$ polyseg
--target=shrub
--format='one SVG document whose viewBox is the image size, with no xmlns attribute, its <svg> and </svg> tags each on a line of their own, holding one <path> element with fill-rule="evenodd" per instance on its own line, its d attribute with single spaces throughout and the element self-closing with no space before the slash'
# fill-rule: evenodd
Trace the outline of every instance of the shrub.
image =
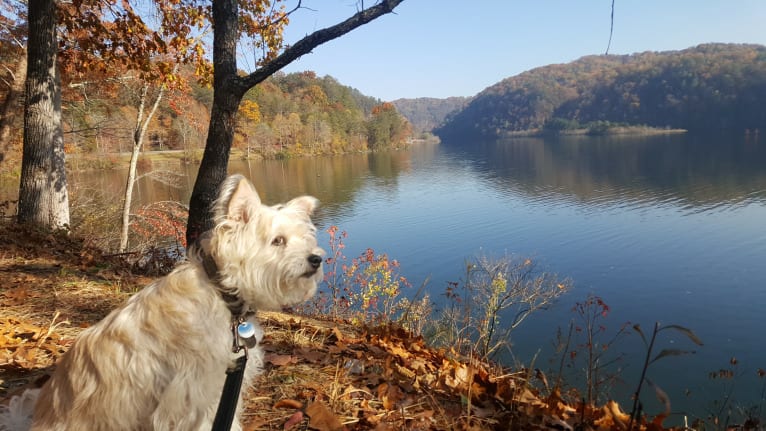
<svg viewBox="0 0 766 431">
<path fill-rule="evenodd" d="M 565 279 L 561 280 L 554 274 L 539 270 L 537 266 L 531 259 L 506 256 L 502 258 L 479 257 L 466 263 L 466 275 L 463 283 L 453 282 L 449 283 L 446 291 L 447 305 L 432 333 L 434 342 L 447 346 L 453 346 L 458 353 L 476 355 L 484 359 L 490 359 L 503 347 L 510 347 L 510 333 L 535 311 L 545 309 L 554 302 L 556 298 L 571 288 L 571 280 Z M 510 320 L 502 321 L 503 317 L 509 316 Z"/>
<path fill-rule="evenodd" d="M 373 249 L 368 248 L 356 258 L 350 260 L 344 255 L 346 232 L 340 230 L 335 226 L 328 227 L 330 254 L 325 260 L 325 277 L 318 293 L 311 304 L 301 310 L 308 313 L 328 313 L 334 318 L 348 319 L 356 323 L 383 324 L 397 321 L 407 310 L 411 310 L 413 306 L 409 301 L 403 303 L 400 297 L 402 288 L 410 287 L 406 278 L 398 274 L 399 263 L 384 254 L 376 254 Z"/>
<path fill-rule="evenodd" d="M 553 389 L 562 390 L 564 368 L 565 364 L 572 369 L 582 371 L 584 380 L 580 386 L 584 386 L 584 395 L 578 395 L 576 390 L 572 391 L 575 399 L 583 399 L 588 403 L 607 401 L 599 398 L 608 396 L 610 387 L 616 382 L 621 372 L 619 365 L 624 358 L 622 354 L 612 354 L 613 348 L 628 332 L 629 323 L 624 323 L 615 332 L 611 333 L 607 329 L 605 322 L 611 310 L 609 306 L 602 298 L 590 293 L 585 300 L 576 303 L 572 310 L 577 316 L 569 324 L 568 336 L 564 337 L 560 328 L 557 337 L 556 351 L 560 356 L 558 375 Z M 577 381 L 576 375 L 570 382 Z"/>
</svg>

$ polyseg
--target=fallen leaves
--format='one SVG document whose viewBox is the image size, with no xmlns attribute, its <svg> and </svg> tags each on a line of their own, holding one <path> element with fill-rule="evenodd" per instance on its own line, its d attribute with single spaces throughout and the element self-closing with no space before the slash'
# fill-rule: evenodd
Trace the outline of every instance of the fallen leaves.
<svg viewBox="0 0 766 431">
<path fill-rule="evenodd" d="M 270 406 L 250 404 L 249 410 L 265 416 L 270 408 L 296 410 L 290 415 L 280 414 L 271 421 L 261 422 L 263 430 L 282 426 L 295 428 L 298 423 L 315 430 L 489 430 L 493 429 L 546 430 L 623 430 L 627 425 L 628 415 L 613 401 L 602 407 L 568 403 L 557 390 L 546 391 L 545 396 L 527 382 L 527 371 L 512 372 L 487 363 L 462 357 L 445 349 L 431 349 L 424 340 L 395 327 L 361 328 L 339 322 L 330 322 L 303 318 L 299 321 L 284 315 L 265 313 L 260 317 L 265 318 L 267 361 L 272 366 L 255 392 L 267 399 L 274 392 L 290 395 Z M 313 345 L 298 345 L 286 335 L 297 331 L 309 332 L 316 341 Z M 642 420 L 637 430 L 661 430 L 659 420 L 649 424 Z"/>
<path fill-rule="evenodd" d="M 377 396 L 382 402 L 383 408 L 387 410 L 393 410 L 397 408 L 399 403 L 404 399 L 404 394 L 402 390 L 399 386 L 386 383 L 383 383 L 377 387 Z"/>
<path fill-rule="evenodd" d="M 66 339 L 62 340 L 53 330 L 56 315 L 53 322 L 46 328 L 41 327 L 14 317 L 0 317 L 0 367 L 13 367 L 23 369 L 34 369 L 48 366 L 69 347 L 70 340 Z"/>
<path fill-rule="evenodd" d="M 81 329 L 95 323 L 128 297 L 123 291 L 133 291 L 146 284 L 147 278 L 130 273 L 128 264 L 116 258 L 105 257 L 100 251 L 86 247 L 83 242 L 69 236 L 39 232 L 32 227 L 0 223 L 0 286 L 0 396 L 12 393 L 17 387 L 25 385 L 48 370 L 62 353 L 67 350 Z"/>
<path fill-rule="evenodd" d="M 266 354 L 264 358 L 266 362 L 270 363 L 275 366 L 285 366 L 294 363 L 298 361 L 297 357 L 293 355 Z"/>
<path fill-rule="evenodd" d="M 276 409 L 284 408 L 293 409 L 299 410 L 303 408 L 303 404 L 299 401 L 291 399 L 283 399 L 275 403 L 273 407 Z"/>
<path fill-rule="evenodd" d="M 309 426 L 314 429 L 321 431 L 335 431 L 340 430 L 344 427 L 338 419 L 327 406 L 320 402 L 314 402 L 307 406 L 305 412 L 309 419 Z"/>
<path fill-rule="evenodd" d="M 13 287 L 6 285 L 7 289 L 3 293 L 3 295 L 8 304 L 13 305 L 19 305 L 24 303 L 33 298 L 38 298 L 42 296 L 40 293 L 33 290 L 28 287 L 30 280 L 34 278 L 30 276 L 26 276 L 24 277 L 15 277 L 14 282 L 19 284 L 17 286 Z"/>
</svg>

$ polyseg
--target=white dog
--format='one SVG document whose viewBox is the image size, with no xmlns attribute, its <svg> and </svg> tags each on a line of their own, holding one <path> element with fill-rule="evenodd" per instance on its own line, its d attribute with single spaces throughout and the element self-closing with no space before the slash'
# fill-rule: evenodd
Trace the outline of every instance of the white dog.
<svg viewBox="0 0 766 431">
<path fill-rule="evenodd" d="M 233 353 L 232 325 L 243 320 L 252 320 L 255 309 L 278 309 L 304 301 L 313 296 L 322 277 L 322 251 L 317 245 L 315 228 L 309 218 L 317 203 L 314 197 L 304 196 L 273 207 L 262 205 L 254 187 L 243 176 L 233 175 L 224 182 L 214 209 L 215 227 L 201 244 L 199 252 L 193 254 L 170 274 L 148 286 L 96 325 L 84 331 L 61 360 L 51 378 L 40 390 L 31 424 L 32 430 L 210 430 L 221 396 L 227 370 L 240 354 Z M 242 392 L 262 367 L 262 351 L 256 347 L 250 350 Z M 27 400 L 16 400 L 17 415 Z M 238 406 L 233 428 L 240 430 Z M 6 427 L 10 429 L 13 420 L 6 410 Z"/>
</svg>

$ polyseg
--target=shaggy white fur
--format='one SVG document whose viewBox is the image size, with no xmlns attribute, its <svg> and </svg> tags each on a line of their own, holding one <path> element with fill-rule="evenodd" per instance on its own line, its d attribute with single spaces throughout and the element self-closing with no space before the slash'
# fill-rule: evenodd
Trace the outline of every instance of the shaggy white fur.
<svg viewBox="0 0 766 431">
<path fill-rule="evenodd" d="M 257 326 L 250 311 L 258 309 L 277 309 L 310 299 L 322 278 L 321 257 L 324 253 L 317 245 L 315 228 L 309 218 L 317 203 L 313 197 L 303 196 L 277 206 L 264 206 L 251 184 L 243 176 L 233 175 L 224 182 L 214 209 L 215 227 L 201 244 L 201 253 L 193 253 L 170 274 L 146 287 L 96 325 L 84 331 L 58 364 L 52 377 L 40 390 L 31 424 L 31 430 L 210 430 L 221 395 L 226 370 L 238 355 L 232 352 L 232 311 L 240 313 Z M 13 404 L 15 411 L 6 410 L 0 429 L 27 429 L 19 422 L 36 394 L 29 393 Z M 250 349 L 242 391 L 261 369 L 263 354 L 259 347 Z M 211 257 L 219 273 L 212 280 L 204 268 L 202 255 Z M 239 407 L 233 429 L 239 429 Z"/>
</svg>

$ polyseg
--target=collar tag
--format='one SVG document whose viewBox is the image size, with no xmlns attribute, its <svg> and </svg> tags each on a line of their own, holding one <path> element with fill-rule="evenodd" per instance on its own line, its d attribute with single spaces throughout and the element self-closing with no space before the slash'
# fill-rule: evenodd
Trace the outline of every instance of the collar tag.
<svg viewBox="0 0 766 431">
<path fill-rule="evenodd" d="M 250 322 L 246 321 L 238 324 L 236 330 L 237 335 L 240 346 L 243 346 L 247 349 L 251 349 L 258 344 L 259 340 L 262 336 L 262 331 Z"/>
</svg>

